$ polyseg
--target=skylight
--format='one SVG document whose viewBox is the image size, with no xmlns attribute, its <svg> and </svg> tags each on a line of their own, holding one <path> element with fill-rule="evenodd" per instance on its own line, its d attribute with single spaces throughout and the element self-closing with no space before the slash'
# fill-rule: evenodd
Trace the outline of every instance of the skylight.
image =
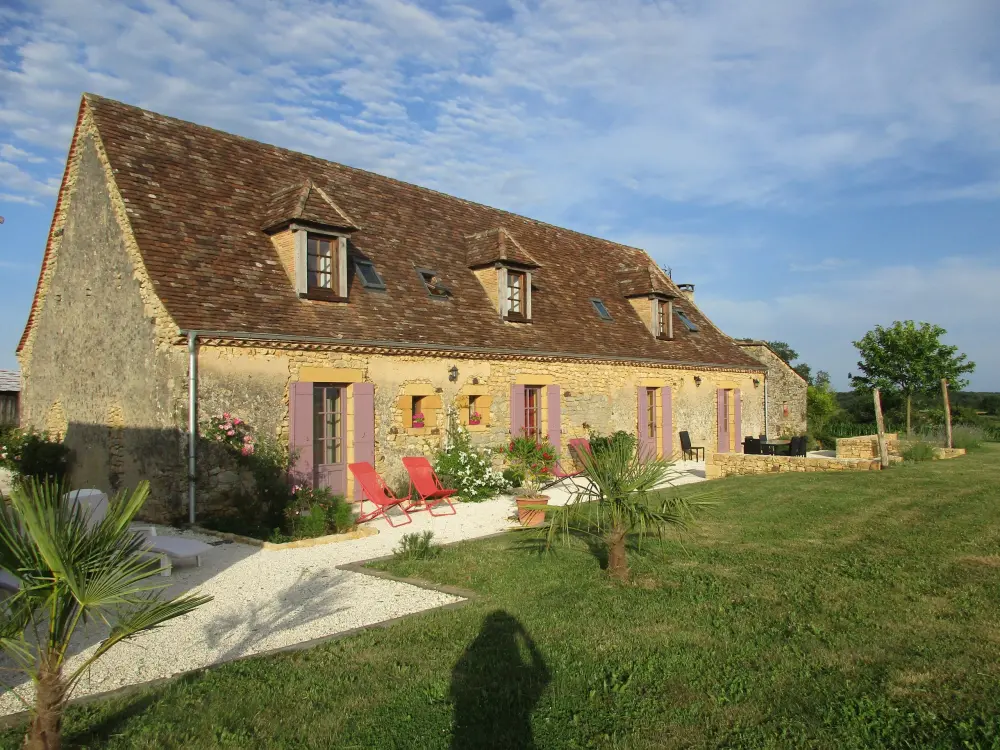
<svg viewBox="0 0 1000 750">
<path fill-rule="evenodd" d="M 678 317 L 685 326 L 689 332 L 696 332 L 699 330 L 697 325 L 681 310 L 675 308 L 675 311 Z"/>
<path fill-rule="evenodd" d="M 367 260 L 355 259 L 355 267 L 357 274 L 365 288 L 385 290 L 387 287 L 375 268 L 373 263 Z"/>
<path fill-rule="evenodd" d="M 591 298 L 591 302 L 600 318 L 604 320 L 612 320 L 612 316 L 607 309 L 602 300 L 595 298 Z"/>
<path fill-rule="evenodd" d="M 448 298 L 450 295 L 450 289 L 442 283 L 440 276 L 436 271 L 425 269 L 417 269 L 417 272 L 429 295 L 436 298 Z"/>
</svg>

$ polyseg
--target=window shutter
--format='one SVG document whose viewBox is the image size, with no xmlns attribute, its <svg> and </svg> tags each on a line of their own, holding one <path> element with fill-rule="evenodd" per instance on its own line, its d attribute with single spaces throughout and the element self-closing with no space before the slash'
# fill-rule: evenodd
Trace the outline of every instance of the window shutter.
<svg viewBox="0 0 1000 750">
<path fill-rule="evenodd" d="M 717 389 L 717 420 L 718 430 L 717 428 L 718 445 L 717 452 L 722 453 L 727 453 L 729 449 L 728 444 L 726 425 L 725 424 L 726 418 L 724 405 L 725 393 L 724 389 Z"/>
<path fill-rule="evenodd" d="M 557 455 L 561 452 L 561 390 L 559 385 L 550 385 L 546 387 L 548 431 L 548 441 L 554 448 Z"/>
<path fill-rule="evenodd" d="M 642 459 L 647 459 L 655 455 L 655 445 L 651 441 L 648 434 L 649 430 L 648 417 L 647 387 L 640 386 L 637 390 L 637 409 L 638 417 L 637 421 L 638 435 L 638 445 L 639 457 Z"/>
<path fill-rule="evenodd" d="M 742 417 L 741 393 L 740 389 L 733 389 L 734 428 L 736 432 L 735 439 L 736 453 L 742 453 L 743 451 L 741 416 Z"/>
<path fill-rule="evenodd" d="M 337 238 L 338 244 L 338 287 L 337 294 L 341 297 L 347 298 L 348 292 L 347 257 L 347 239 L 344 237 Z"/>
<path fill-rule="evenodd" d="M 522 435 L 524 427 L 525 394 L 523 385 L 513 384 L 511 388 L 510 411 L 511 409 L 511 433 L 512 437 L 518 437 Z"/>
<path fill-rule="evenodd" d="M 507 269 L 504 267 L 500 267 L 497 274 L 498 280 L 498 290 L 499 310 L 501 317 L 507 317 L 508 309 Z"/>
<path fill-rule="evenodd" d="M 526 319 L 530 320 L 532 316 L 531 278 L 531 272 L 526 272 L 524 275 L 524 288 L 522 293 L 523 295 L 524 314 Z"/>
<path fill-rule="evenodd" d="M 355 383 L 351 388 L 353 401 L 354 419 L 354 462 L 367 462 L 373 466 L 375 465 L 375 423 L 374 400 L 374 385 L 370 383 Z M 362 497 L 362 490 L 359 482 L 354 482 L 354 501 L 360 501 Z"/>
<path fill-rule="evenodd" d="M 662 407 L 662 453 L 664 460 L 671 460 L 673 453 L 673 435 L 672 412 L 672 392 L 670 386 L 661 387 Z"/>
<path fill-rule="evenodd" d="M 313 382 L 296 382 L 289 385 L 289 427 L 290 453 L 293 458 L 293 462 L 290 468 L 290 476 L 293 483 L 314 486 L 313 424 L 314 408 Z"/>
<path fill-rule="evenodd" d="M 306 231 L 302 230 L 294 230 L 293 234 L 294 246 L 294 265 L 296 293 L 301 296 L 308 294 L 308 284 L 307 271 L 308 267 L 307 250 L 307 242 L 308 236 Z"/>
</svg>

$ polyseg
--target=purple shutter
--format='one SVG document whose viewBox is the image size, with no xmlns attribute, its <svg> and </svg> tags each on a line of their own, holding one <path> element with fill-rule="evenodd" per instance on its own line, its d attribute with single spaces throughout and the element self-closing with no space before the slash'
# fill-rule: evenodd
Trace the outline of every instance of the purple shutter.
<svg viewBox="0 0 1000 750">
<path fill-rule="evenodd" d="M 725 389 L 717 389 L 717 414 L 718 436 L 718 453 L 725 453 L 729 452 L 728 438 L 726 421 L 725 406 Z"/>
<path fill-rule="evenodd" d="M 662 452 L 664 460 L 671 460 L 673 453 L 673 443 L 672 404 L 672 392 L 670 387 L 666 386 L 661 389 L 662 405 L 662 434 L 661 438 L 662 446 Z"/>
<path fill-rule="evenodd" d="M 743 453 L 743 443 L 741 437 L 742 433 L 741 416 L 742 418 L 741 393 L 740 389 L 735 389 L 732 391 L 733 397 L 734 421 L 735 437 L 736 453 Z"/>
<path fill-rule="evenodd" d="M 354 417 L 354 462 L 367 462 L 374 467 L 375 463 L 375 422 L 374 399 L 374 385 L 370 383 L 356 383 L 352 386 Z M 353 495 L 355 501 L 362 501 L 362 490 L 359 482 L 355 482 Z"/>
<path fill-rule="evenodd" d="M 643 459 L 647 459 L 655 456 L 656 449 L 655 443 L 648 435 L 649 431 L 647 405 L 647 388 L 640 386 L 637 390 L 638 418 L 638 445 L 639 457 Z"/>
<path fill-rule="evenodd" d="M 289 443 L 290 454 L 293 460 L 290 469 L 290 476 L 293 483 L 312 486 L 314 482 L 313 425 L 314 402 L 313 382 L 297 382 L 289 385 Z"/>
<path fill-rule="evenodd" d="M 556 385 L 549 385 L 546 389 L 547 398 L 548 436 L 548 440 L 555 450 L 557 456 L 561 450 L 561 421 L 560 398 L 561 393 L 560 386 Z"/>
<path fill-rule="evenodd" d="M 511 410 L 510 420 L 512 437 L 518 437 L 522 435 L 524 427 L 525 393 L 523 385 L 513 384 L 511 388 L 510 410 Z"/>
</svg>

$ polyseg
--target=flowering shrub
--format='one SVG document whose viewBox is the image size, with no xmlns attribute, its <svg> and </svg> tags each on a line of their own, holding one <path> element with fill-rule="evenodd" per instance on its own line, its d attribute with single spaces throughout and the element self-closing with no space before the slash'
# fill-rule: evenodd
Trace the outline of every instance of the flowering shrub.
<svg viewBox="0 0 1000 750">
<path fill-rule="evenodd" d="M 437 452 L 434 461 L 434 469 L 446 486 L 458 490 L 458 497 L 463 500 L 477 502 L 490 498 L 508 490 L 511 486 L 502 473 L 493 467 L 493 453 L 489 448 L 480 449 L 472 444 L 468 431 L 458 424 L 453 414 L 449 414 L 449 426 L 443 448 Z"/>
<path fill-rule="evenodd" d="M 535 436 L 525 434 L 512 439 L 504 452 L 508 460 L 509 466 L 523 477 L 522 486 L 526 496 L 531 497 L 538 495 L 541 485 L 551 474 L 556 462 L 556 452 L 552 445 Z"/>
<path fill-rule="evenodd" d="M 416 428 L 424 427 L 425 417 L 423 413 L 418 412 L 412 415 L 412 427 Z"/>
<path fill-rule="evenodd" d="M 19 428 L 11 428 L 0 433 L 0 467 L 6 468 L 15 473 L 18 472 L 24 433 Z"/>
<path fill-rule="evenodd" d="M 246 422 L 238 417 L 227 413 L 212 417 L 203 431 L 204 437 L 209 440 L 222 443 L 237 452 L 244 456 L 253 455 L 256 446 L 254 438 Z"/>
<path fill-rule="evenodd" d="M 479 425 L 482 420 L 482 416 L 479 412 L 475 412 L 469 415 L 469 425 Z"/>
<path fill-rule="evenodd" d="M 284 528 L 274 530 L 270 540 L 278 542 L 316 537 L 349 531 L 357 524 L 351 505 L 342 496 L 333 494 L 328 488 L 314 488 L 296 485 L 292 487 L 293 498 L 284 512 Z"/>
<path fill-rule="evenodd" d="M 14 481 L 19 482 L 31 478 L 45 480 L 62 481 L 69 472 L 70 451 L 61 441 L 51 439 L 47 433 L 12 428 L 0 434 L 0 466 L 9 469 L 14 476 Z"/>
</svg>

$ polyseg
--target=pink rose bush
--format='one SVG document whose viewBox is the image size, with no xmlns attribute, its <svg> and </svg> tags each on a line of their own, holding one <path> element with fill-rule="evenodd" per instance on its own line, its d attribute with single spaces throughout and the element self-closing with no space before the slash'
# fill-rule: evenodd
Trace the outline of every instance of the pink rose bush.
<svg viewBox="0 0 1000 750">
<path fill-rule="evenodd" d="M 222 443 L 228 447 L 244 456 L 252 455 L 255 450 L 255 440 L 246 422 L 238 417 L 227 412 L 220 415 L 211 417 L 203 430 L 203 436 L 209 440 Z"/>
</svg>

